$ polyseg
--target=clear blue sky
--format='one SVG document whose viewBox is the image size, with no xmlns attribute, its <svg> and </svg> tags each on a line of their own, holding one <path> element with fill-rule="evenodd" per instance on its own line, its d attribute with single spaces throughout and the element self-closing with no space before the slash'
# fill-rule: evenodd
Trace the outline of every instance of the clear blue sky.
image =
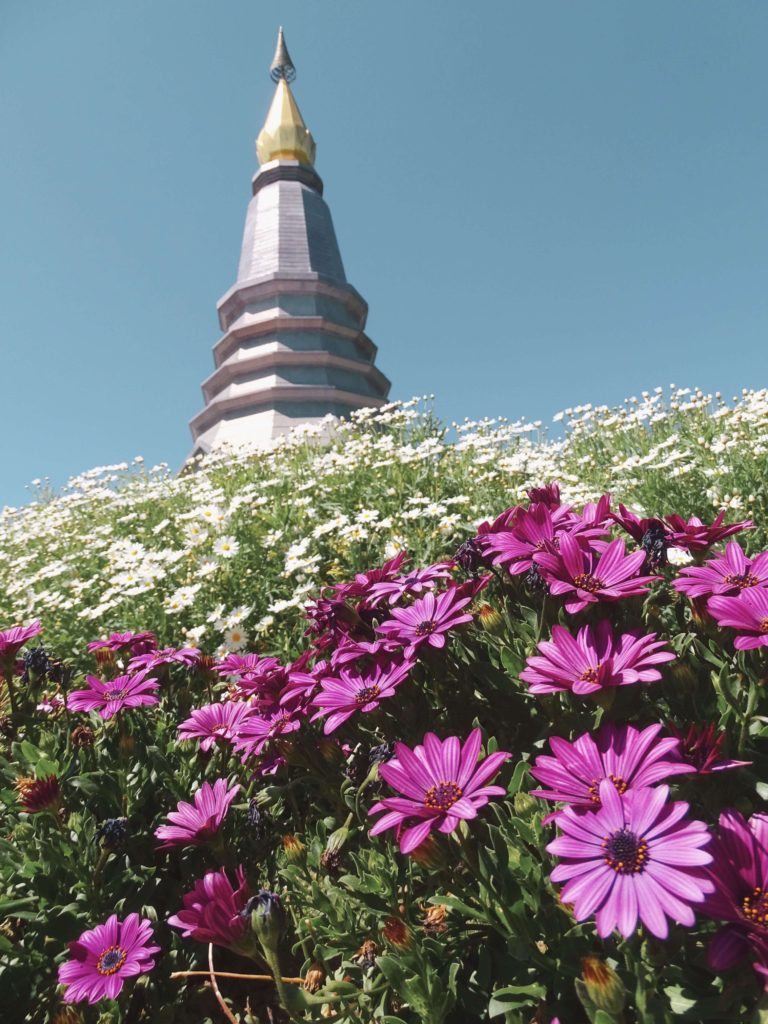
<svg viewBox="0 0 768 1024">
<path fill-rule="evenodd" d="M 211 346 L 219 335 L 214 304 L 234 279 L 255 154 L 253 144 L 272 96 L 268 70 L 280 22 L 299 73 L 294 92 L 318 144 L 318 159 L 349 279 L 370 302 L 369 330 L 397 398 L 435 391 L 438 411 L 448 419 L 498 414 L 546 420 L 566 404 L 613 401 L 669 381 L 725 391 L 768 384 L 768 87 L 768 4 L 763 0 L 554 0 L 277 2 L 272 0 L 2 0 L 0 7 L 0 407 L 0 504 L 25 501 L 25 482 L 45 474 L 60 484 L 71 472 L 135 456 L 178 464 L 191 447 L 187 421 L 201 406 L 199 384 L 212 370 Z"/>
</svg>

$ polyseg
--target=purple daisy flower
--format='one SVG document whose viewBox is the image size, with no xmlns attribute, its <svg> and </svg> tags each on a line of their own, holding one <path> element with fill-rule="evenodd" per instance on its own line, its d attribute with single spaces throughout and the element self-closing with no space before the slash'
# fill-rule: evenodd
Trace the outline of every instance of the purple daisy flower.
<svg viewBox="0 0 768 1024">
<path fill-rule="evenodd" d="M 708 948 L 709 966 L 717 972 L 734 966 L 749 953 L 752 938 L 768 944 L 768 814 L 755 814 L 748 821 L 736 810 L 726 810 L 720 814 L 719 829 L 710 848 L 714 860 L 709 872 L 715 890 L 708 896 L 702 908 L 703 913 L 716 920 L 727 922 L 714 936 Z"/>
<path fill-rule="evenodd" d="M 407 608 L 391 608 L 392 618 L 376 627 L 378 631 L 398 641 L 406 647 L 406 658 L 412 658 L 420 646 L 427 644 L 438 649 L 445 646 L 445 633 L 461 624 L 472 621 L 473 615 L 460 612 L 472 601 L 472 595 L 463 595 L 458 587 L 451 587 L 437 596 L 430 592 Z"/>
<path fill-rule="evenodd" d="M 619 513 L 611 512 L 609 517 L 619 525 L 642 547 L 646 547 L 649 532 L 657 539 L 662 541 L 666 545 L 671 545 L 671 530 L 657 517 L 639 518 L 636 514 L 627 509 L 623 504 L 619 503 Z"/>
<path fill-rule="evenodd" d="M 559 551 L 537 553 L 534 559 L 553 594 L 560 595 L 575 593 L 566 600 L 565 607 L 568 612 L 575 613 L 583 610 L 588 604 L 600 601 L 617 601 L 633 596 L 647 593 L 649 584 L 660 577 L 637 575 L 645 562 L 645 553 L 641 551 L 626 556 L 624 540 L 619 539 L 607 544 L 601 554 L 585 551 L 574 538 L 564 533 L 560 539 Z"/>
<path fill-rule="evenodd" d="M 510 574 L 515 575 L 528 571 L 531 567 L 534 555 L 543 550 L 556 550 L 555 537 L 568 527 L 570 522 L 570 506 L 559 506 L 552 508 L 542 502 L 523 509 L 513 510 L 517 513 L 509 519 L 508 527 L 483 534 L 481 543 L 484 551 L 495 555 L 493 565 L 507 565 Z"/>
<path fill-rule="evenodd" d="M 485 784 L 512 754 L 502 751 L 491 754 L 478 765 L 477 761 L 481 746 L 481 731 L 475 728 L 462 745 L 458 737 L 452 736 L 442 741 L 433 733 L 426 733 L 423 746 L 419 744 L 412 750 L 403 743 L 395 742 L 395 758 L 380 766 L 379 775 L 391 786 L 406 797 L 385 798 L 370 809 L 369 814 L 386 811 L 370 830 L 372 836 L 391 828 L 398 829 L 400 851 L 408 854 L 421 844 L 434 828 L 446 834 L 454 831 L 462 818 L 468 820 L 476 818 L 478 809 L 485 805 L 492 796 L 506 795 L 505 787 Z M 408 819 L 417 819 L 417 823 L 399 832 Z"/>
<path fill-rule="evenodd" d="M 557 508 L 561 503 L 561 497 L 559 485 L 555 480 L 548 484 L 536 487 L 529 488 L 526 493 L 531 503 L 542 503 L 551 508 Z"/>
<path fill-rule="evenodd" d="M 610 780 L 620 795 L 632 789 L 645 788 L 673 775 L 695 772 L 692 766 L 682 762 L 679 756 L 679 740 L 674 737 L 658 738 L 663 726 L 654 723 L 641 731 L 630 725 L 607 723 L 596 734 L 586 733 L 571 743 L 555 735 L 548 740 L 554 756 L 542 755 L 537 757 L 530 775 L 551 789 L 533 790 L 531 795 L 547 800 L 594 809 L 600 804 L 600 784 L 605 780 Z"/>
<path fill-rule="evenodd" d="M 231 743 L 235 740 L 242 725 L 254 711 L 248 703 L 240 701 L 227 701 L 206 705 L 192 711 L 190 717 L 178 727 L 178 740 L 200 739 L 200 750 L 207 751 L 219 740 L 225 740 Z"/>
<path fill-rule="evenodd" d="M 733 541 L 728 543 L 724 555 L 709 560 L 702 566 L 685 567 L 680 570 L 681 577 L 672 582 L 675 589 L 691 598 L 718 596 L 738 596 L 743 590 L 754 587 L 768 587 L 768 552 L 759 553 L 754 559 L 748 559 L 738 542 Z"/>
<path fill-rule="evenodd" d="M 553 882 L 567 882 L 560 894 L 561 903 L 574 904 L 574 915 L 579 922 L 595 914 L 598 934 L 606 939 L 616 927 L 626 939 L 635 931 L 638 918 L 655 937 L 665 939 L 668 934 L 667 917 L 689 927 L 696 921 L 691 905 L 702 903 L 715 886 L 700 869 L 712 861 L 711 855 L 701 848 L 712 839 L 703 821 L 681 822 L 689 807 L 685 802 L 668 802 L 669 789 L 666 785 L 632 790 L 621 797 L 610 780 L 602 781 L 599 788 L 600 809 L 595 812 L 566 809 L 558 816 L 557 825 L 563 834 L 548 845 L 546 850 L 562 859 L 550 876 Z"/>
<path fill-rule="evenodd" d="M 712 597 L 707 604 L 707 609 L 720 626 L 732 627 L 741 633 L 734 640 L 734 647 L 738 650 L 746 650 L 768 645 L 768 588 L 756 587 L 742 591 L 738 597 Z"/>
<path fill-rule="evenodd" d="M 670 535 L 669 544 L 681 547 L 691 551 L 704 551 L 714 543 L 743 530 L 752 528 L 754 524 L 749 520 L 722 526 L 726 512 L 721 511 L 711 525 L 705 524 L 696 516 L 691 517 L 687 522 L 677 514 L 664 517 L 670 529 Z"/>
<path fill-rule="evenodd" d="M 239 914 L 245 907 L 250 895 L 243 867 L 239 866 L 235 869 L 236 886 L 233 885 L 225 869 L 208 872 L 203 878 L 196 881 L 193 890 L 183 896 L 183 908 L 168 919 L 168 924 L 181 930 L 184 937 L 205 943 L 211 943 L 244 955 L 249 955 L 251 946 L 249 922 Z"/>
<path fill-rule="evenodd" d="M 607 620 L 601 620 L 596 627 L 584 626 L 575 637 L 563 627 L 558 625 L 553 626 L 551 640 L 538 644 L 539 655 L 527 658 L 527 666 L 520 674 L 520 679 L 528 683 L 532 693 L 552 693 L 570 690 L 579 695 L 590 694 L 607 687 L 653 682 L 661 679 L 661 673 L 651 666 L 674 660 L 675 654 L 664 647 L 664 642 L 656 639 L 656 633 L 641 636 L 633 632 L 614 637 L 611 625 Z"/>
<path fill-rule="evenodd" d="M 390 580 L 377 583 L 371 587 L 366 603 L 367 607 L 374 607 L 386 598 L 391 606 L 407 596 L 419 595 L 428 590 L 432 590 L 438 580 L 450 578 L 454 562 L 441 562 L 419 569 L 415 569 L 408 573 Z"/>
<path fill-rule="evenodd" d="M 398 574 L 407 558 L 406 552 L 402 551 L 389 560 L 380 567 L 361 573 L 356 574 L 354 581 L 335 585 L 330 590 L 336 598 L 344 601 L 349 598 L 367 598 L 370 594 L 372 587 L 382 582 L 394 579 Z"/>
<path fill-rule="evenodd" d="M 90 654 L 102 650 L 106 650 L 116 653 L 127 650 L 133 655 L 144 653 L 154 649 L 157 643 L 155 634 L 150 631 L 136 633 L 128 631 L 121 633 L 111 633 L 107 640 L 96 640 L 87 644 L 87 649 Z"/>
<path fill-rule="evenodd" d="M 160 951 L 160 946 L 148 945 L 153 936 L 152 923 L 132 913 L 121 923 L 114 914 L 104 923 L 82 933 L 77 941 L 68 943 L 72 958 L 61 964 L 58 971 L 59 983 L 68 987 L 62 999 L 69 1003 L 85 1001 L 92 1005 L 103 998 L 116 999 L 126 979 L 150 971 L 154 966 L 153 955 Z"/>
<path fill-rule="evenodd" d="M 282 708 L 268 713 L 255 712 L 244 721 L 234 742 L 234 750 L 239 751 L 244 751 L 242 761 L 245 762 L 250 756 L 261 754 L 269 741 L 278 737 L 298 730 L 301 726 L 301 719 L 298 713 L 286 708 Z"/>
<path fill-rule="evenodd" d="M 341 666 L 363 659 L 373 659 L 382 654 L 392 653 L 398 649 L 397 642 L 383 638 L 370 641 L 358 641 L 346 636 L 340 645 L 331 655 L 331 666 L 335 669 Z"/>
<path fill-rule="evenodd" d="M 169 648 L 147 652 L 134 656 L 128 664 L 127 668 L 129 672 L 139 669 L 151 671 L 159 667 L 175 664 L 179 664 L 191 669 L 198 665 L 201 653 L 199 649 L 192 647 L 186 647 L 181 649 Z"/>
<path fill-rule="evenodd" d="M 108 719 L 123 709 L 147 705 L 155 705 L 159 700 L 150 692 L 159 689 L 159 682 L 154 678 L 147 679 L 145 671 L 132 675 L 122 675 L 108 681 L 103 681 L 94 676 L 86 676 L 87 689 L 72 691 L 67 698 L 67 709 L 79 711 L 91 711 L 98 710 L 102 718 Z"/>
<path fill-rule="evenodd" d="M 173 824 L 159 826 L 154 833 L 157 839 L 165 841 L 160 844 L 159 849 L 171 847 L 175 845 L 205 845 L 217 836 L 230 805 L 242 787 L 237 783 L 229 790 L 226 779 L 218 779 L 213 786 L 205 781 L 193 796 L 194 804 L 180 800 L 176 810 L 168 813 L 168 820 Z"/>
<path fill-rule="evenodd" d="M 322 680 L 320 692 L 314 697 L 313 704 L 318 710 L 311 720 L 327 715 L 323 731 L 328 736 L 354 714 L 358 712 L 367 713 L 375 710 L 383 699 L 393 696 L 397 688 L 407 677 L 413 666 L 413 661 L 403 660 L 390 664 L 376 663 L 363 670 L 340 669 L 339 678 L 327 677 Z"/>
<path fill-rule="evenodd" d="M 42 627 L 39 620 L 35 620 L 28 627 L 15 626 L 5 630 L 0 630 L 0 666 L 4 663 L 11 663 L 20 649 L 29 640 L 41 633 Z"/>
<path fill-rule="evenodd" d="M 692 766 L 698 774 L 708 774 L 750 765 L 753 762 L 727 759 L 721 757 L 726 738 L 725 730 L 717 731 L 714 722 L 703 724 L 691 723 L 686 734 L 669 722 L 667 728 L 680 742 L 680 754 L 683 760 Z"/>
</svg>

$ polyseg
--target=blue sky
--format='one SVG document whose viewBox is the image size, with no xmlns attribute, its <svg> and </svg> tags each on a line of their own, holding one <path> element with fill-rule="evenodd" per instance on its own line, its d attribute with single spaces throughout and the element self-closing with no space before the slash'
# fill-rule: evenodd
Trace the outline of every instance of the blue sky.
<svg viewBox="0 0 768 1024">
<path fill-rule="evenodd" d="M 768 130 L 765 70 L 768 6 L 763 0 L 644 0 L 532 0 L 343 2 L 211 0 L 3 0 L 0 16 L 0 366 L 4 441 L 0 445 L 0 505 L 25 501 L 27 481 L 47 475 L 57 484 L 76 471 L 135 456 L 178 465 L 191 447 L 187 421 L 201 407 L 200 383 L 212 370 L 211 345 L 219 338 L 215 302 L 233 282 L 255 156 L 253 143 L 272 97 L 268 68 L 281 22 L 298 72 L 294 93 L 318 144 L 317 170 L 323 177 L 349 279 L 370 303 L 368 328 L 397 398 L 434 391 L 439 413 L 448 419 L 497 415 L 547 420 L 562 407 L 588 401 L 609 403 L 669 381 L 725 392 L 768 384 Z"/>
</svg>

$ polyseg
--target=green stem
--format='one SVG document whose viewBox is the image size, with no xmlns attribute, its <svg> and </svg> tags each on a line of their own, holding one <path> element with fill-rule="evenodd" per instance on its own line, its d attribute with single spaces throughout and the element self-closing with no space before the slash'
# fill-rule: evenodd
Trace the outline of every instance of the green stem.
<svg viewBox="0 0 768 1024">
<path fill-rule="evenodd" d="M 274 980 L 279 1002 L 290 1018 L 292 1020 L 298 1020 L 290 1008 L 289 997 L 287 993 L 286 987 L 283 983 L 279 959 L 276 953 L 262 944 L 262 950 L 263 954 Z"/>
<path fill-rule="evenodd" d="M 15 716 L 16 711 L 15 700 L 15 696 L 12 681 L 13 671 L 10 669 L 5 672 L 5 679 L 11 712 L 11 717 Z"/>
<path fill-rule="evenodd" d="M 739 753 L 743 753 L 749 736 L 749 728 L 755 708 L 757 700 L 757 686 L 754 680 L 750 680 L 750 685 L 746 709 L 744 715 L 740 732 L 738 747 Z"/>
</svg>

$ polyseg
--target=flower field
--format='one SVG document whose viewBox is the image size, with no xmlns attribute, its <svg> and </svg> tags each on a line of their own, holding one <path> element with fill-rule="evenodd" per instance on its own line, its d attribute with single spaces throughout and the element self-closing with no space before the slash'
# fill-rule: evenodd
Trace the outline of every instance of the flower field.
<svg viewBox="0 0 768 1024">
<path fill-rule="evenodd" d="M 57 494 L 40 483 L 31 504 L 0 513 L 0 985 L 4 1022 L 322 1021 L 401 1024 L 496 1020 L 518 1024 L 763 1020 L 768 1013 L 768 760 L 766 756 L 768 656 L 768 392 L 746 392 L 731 400 L 674 387 L 627 400 L 621 407 L 568 409 L 556 438 L 535 424 L 488 421 L 443 427 L 420 400 L 357 414 L 322 448 L 305 429 L 268 452 L 228 450 L 195 461 L 178 474 L 137 461 L 83 473 Z"/>
</svg>

